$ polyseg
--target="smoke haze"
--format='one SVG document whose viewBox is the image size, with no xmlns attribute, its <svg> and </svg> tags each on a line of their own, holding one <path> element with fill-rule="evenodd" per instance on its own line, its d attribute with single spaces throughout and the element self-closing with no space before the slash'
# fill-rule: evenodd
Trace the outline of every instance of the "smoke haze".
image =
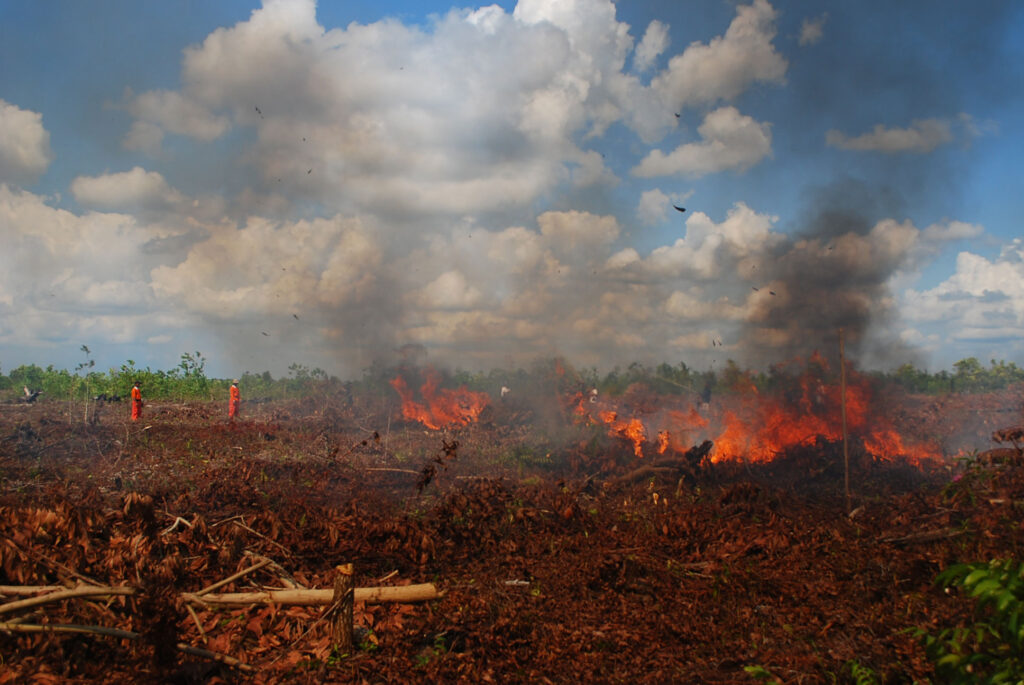
<svg viewBox="0 0 1024 685">
<path fill-rule="evenodd" d="M 70 360 L 83 342 L 96 350 L 101 367 L 132 358 L 157 367 L 175 364 L 180 351 L 202 349 L 216 374 L 285 369 L 296 361 L 346 376 L 419 345 L 433 364 L 487 369 L 560 354 L 581 367 L 683 361 L 694 368 L 715 368 L 730 359 L 757 367 L 831 345 L 842 327 L 853 355 L 874 366 L 966 357 L 1021 359 L 1024 327 L 1023 253 L 1017 230 L 975 194 L 985 182 L 951 191 L 1013 128 L 999 113 L 1017 97 L 985 75 L 1006 61 L 1018 15 L 1008 7 L 970 12 L 968 35 L 954 37 L 943 13 L 896 8 L 881 30 L 876 11 L 845 6 L 695 3 L 689 11 L 581 0 L 442 10 L 419 23 L 395 16 L 360 23 L 309 0 L 268 0 L 245 14 L 197 31 L 195 41 L 166 48 L 177 60 L 152 71 L 177 77 L 136 77 L 95 86 L 104 116 L 86 117 L 96 152 L 78 156 L 64 113 L 86 105 L 50 106 L 17 78 L 0 95 L 0 219 L 6 248 L 0 259 L 0 340 L 7 364 Z M 973 47 L 960 63 L 954 50 L 937 52 L 898 27 L 913 24 L 926 36 Z M 43 22 L 26 9 L 11 21 Z"/>
</svg>

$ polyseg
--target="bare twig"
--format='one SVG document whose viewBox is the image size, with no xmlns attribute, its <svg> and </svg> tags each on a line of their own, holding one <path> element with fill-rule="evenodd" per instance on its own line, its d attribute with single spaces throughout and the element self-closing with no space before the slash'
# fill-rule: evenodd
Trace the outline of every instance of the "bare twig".
<svg viewBox="0 0 1024 685">
<path fill-rule="evenodd" d="M 174 522 L 167 528 L 161 532 L 161 535 L 166 535 L 176 530 L 179 524 L 184 524 L 191 529 L 194 525 L 188 521 L 180 516 L 176 516 Z"/>
<path fill-rule="evenodd" d="M 245 555 L 252 558 L 257 561 L 266 559 L 269 563 L 269 569 L 278 574 L 280 582 L 290 589 L 305 589 L 305 586 L 297 581 L 281 566 L 270 558 L 263 555 L 256 554 L 250 551 L 246 551 Z"/>
<path fill-rule="evenodd" d="M 81 585 L 71 589 L 66 589 L 35 597 L 6 603 L 0 606 L 0 614 L 71 598 L 122 595 L 135 595 L 136 589 L 129 586 L 92 586 Z"/>
<path fill-rule="evenodd" d="M 132 640 L 138 640 L 142 637 L 140 633 L 107 627 L 69 624 L 23 624 L 11 622 L 0 623 L 0 630 L 15 632 L 38 633 L 82 633 L 102 635 Z M 184 653 L 202 657 L 213 660 L 246 672 L 255 672 L 256 668 L 231 656 L 196 647 L 182 643 L 177 643 L 176 649 Z"/>
<path fill-rule="evenodd" d="M 70 589 L 66 586 L 58 585 L 33 585 L 29 586 L 11 585 L 2 585 L 0 588 L 0 595 L 15 595 L 19 596 L 28 595 L 35 595 L 44 592 L 52 592 Z"/>
<path fill-rule="evenodd" d="M 199 597 L 230 583 L 273 562 L 266 558 L 256 564 L 244 570 L 240 571 L 197 592 L 195 596 Z"/>
<path fill-rule="evenodd" d="M 200 637 L 204 644 L 207 642 L 205 631 L 198 616 L 193 608 L 190 604 L 186 604 L 186 609 L 195 623 Z"/>
<path fill-rule="evenodd" d="M 966 531 L 962 529 L 955 529 L 951 528 L 929 531 L 918 532 L 902 537 L 896 537 L 882 538 L 881 542 L 896 544 L 925 543 L 954 538 L 964 534 Z"/>
<path fill-rule="evenodd" d="M 290 551 L 285 547 L 279 543 L 269 538 L 258 532 L 241 522 L 236 520 L 232 522 L 237 526 L 276 546 L 283 551 L 285 555 L 290 557 L 291 555 Z"/>
<path fill-rule="evenodd" d="M 234 521 L 241 520 L 244 522 L 244 516 L 239 514 L 239 515 L 232 516 L 217 522 L 210 524 L 210 528 L 215 528 L 226 523 L 229 523 Z"/>
</svg>

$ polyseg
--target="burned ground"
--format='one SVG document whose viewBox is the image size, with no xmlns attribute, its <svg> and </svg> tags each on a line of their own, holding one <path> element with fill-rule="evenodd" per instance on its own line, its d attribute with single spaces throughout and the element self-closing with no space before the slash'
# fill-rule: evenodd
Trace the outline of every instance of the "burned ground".
<svg viewBox="0 0 1024 685">
<path fill-rule="evenodd" d="M 139 593 L 96 601 L 71 600 L 0 613 L 0 621 L 101 626 L 138 633 L 136 641 L 97 635 L 0 632 L 1 683 L 12 682 L 755 682 L 743 667 L 760 666 L 785 682 L 852 682 L 851 662 L 871 669 L 888 683 L 929 679 L 932 669 L 910 628 L 930 630 L 971 622 L 973 603 L 934 586 L 935 574 L 952 563 L 1024 555 L 1024 471 L 1012 439 L 1021 420 L 1019 394 L 1006 393 L 899 399 L 901 429 L 944 443 L 945 459 L 921 464 L 851 452 L 851 501 L 845 500 L 842 446 L 826 439 L 810 440 L 764 464 L 699 461 L 624 478 L 660 458 L 646 453 L 638 459 L 628 441 L 593 425 L 566 423 L 555 436 L 529 408 L 492 406 L 467 427 L 438 431 L 402 419 L 390 400 L 322 397 L 247 405 L 245 419 L 228 424 L 221 404 L 149 405 L 142 422 L 127 422 L 121 406 L 109 405 L 96 423 L 84 424 L 79 409 L 56 402 L 4 406 L 0 412 L 0 585 L 132 585 Z M 264 566 L 217 591 L 297 585 L 330 589 L 337 564 L 355 563 L 357 586 L 434 582 L 444 596 L 427 603 L 355 606 L 356 650 L 341 656 L 331 649 L 331 621 L 322 607 L 187 608 L 181 597 L 267 559 Z M 172 649 L 179 642 L 231 656 L 256 669 L 251 672 Z M 990 437 L 999 428 L 1007 442 L 997 446 Z M 971 454 L 1001 446 L 985 460 Z"/>
</svg>

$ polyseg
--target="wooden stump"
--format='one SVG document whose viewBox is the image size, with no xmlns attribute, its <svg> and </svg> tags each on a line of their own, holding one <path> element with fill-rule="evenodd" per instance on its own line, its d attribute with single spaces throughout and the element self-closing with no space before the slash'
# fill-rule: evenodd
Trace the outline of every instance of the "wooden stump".
<svg viewBox="0 0 1024 685">
<path fill-rule="evenodd" d="M 332 636 L 335 649 L 342 654 L 351 654 L 353 647 L 353 600 L 354 596 L 353 583 L 353 564 L 347 563 L 336 567 L 337 575 L 335 579 L 333 599 L 332 604 L 335 610 Z"/>
</svg>

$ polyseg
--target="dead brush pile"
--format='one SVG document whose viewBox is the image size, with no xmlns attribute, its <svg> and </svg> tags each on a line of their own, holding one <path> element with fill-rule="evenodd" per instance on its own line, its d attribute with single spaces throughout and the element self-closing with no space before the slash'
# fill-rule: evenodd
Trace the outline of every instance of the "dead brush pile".
<svg viewBox="0 0 1024 685">
<path fill-rule="evenodd" d="M 936 573 L 954 562 L 1024 556 L 1020 509 L 1024 504 L 1024 470 L 1017 459 L 975 460 L 967 469 L 906 475 L 885 464 L 862 464 L 853 475 L 858 491 L 854 515 L 847 513 L 831 463 L 809 472 L 816 455 L 802 451 L 767 466 L 702 465 L 687 474 L 616 480 L 635 466 L 630 447 L 607 441 L 600 450 L 618 450 L 620 469 L 594 479 L 591 464 L 610 460 L 578 444 L 556 458 L 577 468 L 514 469 L 492 457 L 503 450 L 484 426 L 463 435 L 453 450 L 438 434 L 412 429 L 390 434 L 324 420 L 270 415 L 237 425 L 212 424 L 199 413 L 145 430 L 108 422 L 80 435 L 24 416 L 4 423 L 0 465 L 5 485 L 0 501 L 0 649 L 4 662 L 0 682 L 167 682 L 754 682 L 744 667 L 759 666 L 786 682 L 849 681 L 851 662 L 870 669 L 887 683 L 930 678 L 933 668 L 908 628 L 936 629 L 972 620 L 971 600 L 942 592 L 932 584 Z M 354 562 L 357 588 L 433 583 L 443 595 L 426 603 L 356 603 L 353 653 L 333 649 L 330 607 L 280 604 L 222 606 L 189 597 L 234 576 L 208 594 L 332 588 L 336 565 Z M 121 593 L 16 605 L 57 588 L 122 587 Z M 102 627 L 113 633 L 20 632 L 17 625 Z M 431 482 L 415 486 L 432 464 Z"/>
</svg>

